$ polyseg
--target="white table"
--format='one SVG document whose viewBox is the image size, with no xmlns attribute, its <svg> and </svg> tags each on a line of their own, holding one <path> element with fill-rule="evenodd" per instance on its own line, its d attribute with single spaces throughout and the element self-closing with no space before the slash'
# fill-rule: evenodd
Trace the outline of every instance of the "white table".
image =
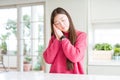
<svg viewBox="0 0 120 80">
<path fill-rule="evenodd" d="M 52 74 L 40 72 L 3 72 L 1 73 L 0 74 L 0 80 L 120 80 L 120 76 L 110 76 L 96 75 L 79 75 L 65 74 Z"/>
</svg>

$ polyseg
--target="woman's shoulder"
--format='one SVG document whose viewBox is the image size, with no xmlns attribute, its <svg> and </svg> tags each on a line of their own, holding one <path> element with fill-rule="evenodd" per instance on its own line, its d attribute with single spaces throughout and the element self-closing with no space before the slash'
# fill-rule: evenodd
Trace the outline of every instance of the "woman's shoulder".
<svg viewBox="0 0 120 80">
<path fill-rule="evenodd" d="M 76 32 L 77 36 L 81 35 L 85 35 L 86 37 L 87 33 L 82 31 L 76 30 Z"/>
<path fill-rule="evenodd" d="M 56 38 L 53 34 L 51 37 L 51 40 L 57 39 Z"/>
</svg>

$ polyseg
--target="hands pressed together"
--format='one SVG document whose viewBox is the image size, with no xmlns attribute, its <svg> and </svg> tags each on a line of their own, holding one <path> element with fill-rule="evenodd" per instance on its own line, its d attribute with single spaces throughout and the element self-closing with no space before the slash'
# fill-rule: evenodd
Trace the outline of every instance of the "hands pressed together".
<svg viewBox="0 0 120 80">
<path fill-rule="evenodd" d="M 59 29 L 53 24 L 54 32 L 57 39 L 60 40 L 60 39 L 63 35 L 63 32 Z"/>
</svg>

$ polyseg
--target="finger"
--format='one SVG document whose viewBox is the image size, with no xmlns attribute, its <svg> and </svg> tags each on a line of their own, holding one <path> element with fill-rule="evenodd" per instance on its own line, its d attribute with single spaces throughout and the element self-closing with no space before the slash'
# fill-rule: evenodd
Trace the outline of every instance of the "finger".
<svg viewBox="0 0 120 80">
<path fill-rule="evenodd" d="M 59 39 L 57 32 L 57 29 L 55 25 L 53 23 L 54 33 L 57 39 Z"/>
<path fill-rule="evenodd" d="M 56 35 L 56 28 L 54 24 L 53 25 L 54 32 Z"/>
</svg>

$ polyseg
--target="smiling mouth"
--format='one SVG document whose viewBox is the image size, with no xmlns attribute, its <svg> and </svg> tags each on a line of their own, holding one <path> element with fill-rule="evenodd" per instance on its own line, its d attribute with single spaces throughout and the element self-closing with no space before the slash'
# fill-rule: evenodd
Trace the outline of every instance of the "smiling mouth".
<svg viewBox="0 0 120 80">
<path fill-rule="evenodd" d="M 65 26 L 62 26 L 62 29 L 65 29 Z"/>
</svg>

